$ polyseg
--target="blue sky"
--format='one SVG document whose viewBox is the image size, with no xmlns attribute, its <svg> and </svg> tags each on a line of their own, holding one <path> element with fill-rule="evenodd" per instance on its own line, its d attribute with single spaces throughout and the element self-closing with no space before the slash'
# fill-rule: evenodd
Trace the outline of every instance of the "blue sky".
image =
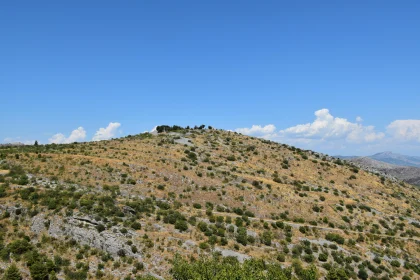
<svg viewBox="0 0 420 280">
<path fill-rule="evenodd" d="M 160 124 L 196 125 L 203 124 L 238 131 L 332 154 L 369 154 L 385 150 L 420 156 L 420 1 L 144 1 L 73 1 L 0 1 L 0 142 L 27 141 L 37 140 L 42 143 L 97 140 L 142 132 Z"/>
</svg>

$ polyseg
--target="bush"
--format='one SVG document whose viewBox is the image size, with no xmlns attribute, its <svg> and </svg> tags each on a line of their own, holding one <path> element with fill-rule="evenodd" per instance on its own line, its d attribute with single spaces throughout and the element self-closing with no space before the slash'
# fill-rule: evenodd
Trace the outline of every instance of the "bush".
<svg viewBox="0 0 420 280">
<path fill-rule="evenodd" d="M 120 257 L 125 257 L 126 255 L 126 253 L 124 249 L 120 249 L 119 251 L 118 249 L 117 255 Z"/>
<path fill-rule="evenodd" d="M 369 276 L 367 272 L 365 271 L 367 270 L 361 269 L 360 269 L 358 273 L 358 277 L 363 280 L 367 280 Z"/>
<path fill-rule="evenodd" d="M 48 271 L 47 266 L 40 262 L 36 262 L 30 266 L 29 269 L 33 280 L 43 280 L 48 279 Z"/>
<path fill-rule="evenodd" d="M 285 262 L 285 255 L 283 254 L 278 254 L 277 256 L 277 260 L 280 262 Z"/>
<path fill-rule="evenodd" d="M 96 227 L 97 231 L 100 232 L 104 231 L 105 230 L 105 226 L 102 224 L 98 224 Z"/>
<path fill-rule="evenodd" d="M 245 246 L 247 245 L 247 233 L 246 228 L 242 227 L 239 227 L 238 229 L 238 233 L 236 237 L 236 241 L 241 244 Z"/>
<path fill-rule="evenodd" d="M 16 240 L 10 243 L 7 247 L 11 254 L 12 253 L 18 255 L 22 254 L 32 249 L 32 245 L 25 239 L 20 239 L 22 240 Z"/>
<path fill-rule="evenodd" d="M 269 280 L 274 279 L 283 280 L 291 278 L 291 271 L 287 269 L 283 269 L 279 263 L 267 263 L 263 260 L 253 259 L 245 260 L 242 264 L 238 262 L 236 258 L 230 257 L 226 257 L 226 258 L 214 256 L 211 258 L 202 258 L 196 261 L 189 262 L 176 255 L 173 266 L 171 270 L 172 277 L 179 280 L 188 279 L 230 279 Z M 313 268 L 307 269 L 300 269 L 300 274 L 310 276 L 313 272 L 317 273 Z M 308 280 L 317 279 L 317 277 L 301 277 Z"/>
<path fill-rule="evenodd" d="M 7 268 L 2 279 L 7 280 L 21 280 L 22 278 L 22 277 L 19 270 L 16 266 L 17 265 L 13 264 Z"/>
<path fill-rule="evenodd" d="M 231 155 L 227 157 L 227 160 L 231 161 L 235 161 L 236 159 L 234 155 Z"/>
<path fill-rule="evenodd" d="M 141 224 L 138 222 L 134 222 L 131 224 L 131 228 L 135 230 L 140 230 L 141 228 Z"/>
<path fill-rule="evenodd" d="M 334 266 L 330 268 L 327 275 L 325 279 L 328 280 L 345 280 L 349 279 L 349 278 L 346 273 L 346 272 L 343 268 L 339 268 L 339 267 Z"/>
<path fill-rule="evenodd" d="M 397 260 L 393 260 L 389 263 L 393 266 L 396 267 L 400 267 L 401 265 L 399 261 Z"/>
<path fill-rule="evenodd" d="M 263 243 L 265 245 L 269 246 L 271 245 L 272 237 L 272 233 L 268 231 L 264 231 L 260 237 L 261 243 Z"/>
<path fill-rule="evenodd" d="M 186 221 L 184 220 L 177 220 L 175 224 L 175 228 L 181 231 L 186 231 L 188 229 L 188 225 Z"/>
<path fill-rule="evenodd" d="M 203 250 L 205 250 L 209 248 L 210 247 L 208 243 L 204 242 L 203 242 L 199 244 L 199 248 Z"/>
<path fill-rule="evenodd" d="M 318 260 L 322 262 L 326 262 L 328 259 L 328 255 L 324 253 L 320 253 L 318 259 Z"/>
<path fill-rule="evenodd" d="M 345 240 L 343 237 L 338 234 L 331 233 L 327 233 L 329 234 L 326 234 L 326 238 L 327 240 L 335 242 L 339 244 L 344 244 Z"/>
<path fill-rule="evenodd" d="M 315 212 L 320 212 L 321 210 L 319 206 L 316 205 L 312 207 L 312 210 Z"/>
</svg>

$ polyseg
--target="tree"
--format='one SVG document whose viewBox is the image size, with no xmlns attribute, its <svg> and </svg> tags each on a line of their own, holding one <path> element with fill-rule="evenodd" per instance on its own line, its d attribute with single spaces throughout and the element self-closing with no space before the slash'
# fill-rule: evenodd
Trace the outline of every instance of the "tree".
<svg viewBox="0 0 420 280">
<path fill-rule="evenodd" d="M 58 280 L 58 279 L 56 275 L 55 271 L 52 271 L 49 277 L 49 280 Z"/>
<path fill-rule="evenodd" d="M 31 276 L 33 280 L 44 280 L 48 279 L 48 272 L 47 268 L 43 263 L 39 262 L 35 262 L 35 263 L 31 265 L 29 269 L 30 269 Z"/>
<path fill-rule="evenodd" d="M 2 280 L 21 280 L 22 278 L 19 270 L 16 266 L 15 264 L 11 264 L 13 265 L 9 266 L 5 272 L 3 277 Z"/>
<path fill-rule="evenodd" d="M 344 269 L 333 266 L 329 271 L 325 279 L 328 280 L 345 280 L 349 279 Z"/>
<path fill-rule="evenodd" d="M 367 272 L 365 271 L 367 270 L 361 269 L 360 269 L 358 273 L 358 277 L 361 279 L 365 280 L 368 279 L 369 276 Z"/>
<path fill-rule="evenodd" d="M 272 237 L 272 233 L 269 231 L 264 231 L 260 237 L 261 244 L 262 243 L 266 245 L 269 246 L 271 245 Z"/>
<path fill-rule="evenodd" d="M 242 227 L 240 227 L 239 226 L 237 235 L 236 240 L 237 242 L 245 246 L 247 245 L 247 233 L 246 228 Z"/>
<path fill-rule="evenodd" d="M 96 227 L 97 231 L 100 232 L 104 231 L 106 229 L 104 225 L 102 224 L 98 224 Z"/>
<path fill-rule="evenodd" d="M 37 140 L 36 142 L 35 140 L 34 146 L 38 146 L 39 145 Z"/>
<path fill-rule="evenodd" d="M 175 228 L 181 231 L 186 231 L 188 229 L 188 225 L 186 221 L 184 220 L 177 220 L 175 224 Z"/>
</svg>

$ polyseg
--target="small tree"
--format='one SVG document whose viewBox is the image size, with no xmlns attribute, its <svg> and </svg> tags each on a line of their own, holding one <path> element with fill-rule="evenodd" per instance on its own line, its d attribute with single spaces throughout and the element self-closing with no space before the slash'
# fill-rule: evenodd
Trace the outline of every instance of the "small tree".
<svg viewBox="0 0 420 280">
<path fill-rule="evenodd" d="M 30 266 L 29 269 L 33 280 L 42 280 L 47 279 L 48 275 L 48 271 L 46 266 L 41 262 L 36 262 Z"/>
<path fill-rule="evenodd" d="M 19 269 L 15 266 L 17 265 L 13 264 L 12 265 L 8 267 L 2 279 L 5 280 L 21 280 L 22 278 Z"/>
</svg>

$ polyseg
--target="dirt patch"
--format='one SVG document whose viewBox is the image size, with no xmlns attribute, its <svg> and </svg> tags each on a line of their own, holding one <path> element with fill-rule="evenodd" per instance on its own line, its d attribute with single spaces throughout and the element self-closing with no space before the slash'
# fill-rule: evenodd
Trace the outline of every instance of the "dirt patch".
<svg viewBox="0 0 420 280">
<path fill-rule="evenodd" d="M 9 170 L 0 170 L 0 175 L 5 175 L 9 173 Z"/>
</svg>

